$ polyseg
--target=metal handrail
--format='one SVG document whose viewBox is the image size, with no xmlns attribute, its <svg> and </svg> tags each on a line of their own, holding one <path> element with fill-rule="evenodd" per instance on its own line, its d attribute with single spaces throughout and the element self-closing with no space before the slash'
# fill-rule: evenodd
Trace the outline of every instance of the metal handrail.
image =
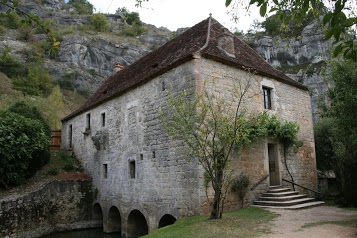
<svg viewBox="0 0 357 238">
<path fill-rule="evenodd" d="M 257 183 L 252 186 L 251 191 L 253 190 L 261 183 L 269 176 L 269 172 L 268 174 L 261 178 Z"/>
<path fill-rule="evenodd" d="M 282 180 L 284 181 L 292 184 L 305 189 L 315 193 L 316 194 L 322 195 L 321 194 L 321 192 L 308 188 L 302 185 L 300 185 L 294 182 L 287 180 L 283 178 Z"/>
</svg>

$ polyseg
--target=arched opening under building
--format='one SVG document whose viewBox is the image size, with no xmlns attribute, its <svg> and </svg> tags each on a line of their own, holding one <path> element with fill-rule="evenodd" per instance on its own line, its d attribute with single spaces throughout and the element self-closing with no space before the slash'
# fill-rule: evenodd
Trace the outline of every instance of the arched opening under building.
<svg viewBox="0 0 357 238">
<path fill-rule="evenodd" d="M 103 214 L 102 209 L 99 203 L 95 203 L 93 207 L 92 214 L 92 219 L 96 221 L 103 221 Z"/>
<path fill-rule="evenodd" d="M 165 214 L 160 220 L 159 223 L 158 228 L 160 228 L 170 225 L 174 224 L 176 222 L 176 218 L 173 216 L 169 214 Z"/>
<path fill-rule="evenodd" d="M 127 225 L 127 232 L 128 232 L 127 236 L 128 238 L 132 238 L 142 236 L 148 234 L 148 227 L 147 222 L 144 215 L 138 210 L 133 210 L 129 215 Z"/>
<path fill-rule="evenodd" d="M 109 210 L 108 216 L 107 227 L 107 228 L 106 232 L 108 233 L 121 232 L 121 216 L 119 211 L 117 207 L 116 206 L 112 206 Z"/>
</svg>

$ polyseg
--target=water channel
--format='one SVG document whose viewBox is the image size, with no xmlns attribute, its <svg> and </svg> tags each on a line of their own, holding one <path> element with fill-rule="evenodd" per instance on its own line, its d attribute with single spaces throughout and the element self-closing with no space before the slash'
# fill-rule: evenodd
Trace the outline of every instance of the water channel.
<svg viewBox="0 0 357 238">
<path fill-rule="evenodd" d="M 73 231 L 61 232 L 55 233 L 42 237 L 43 238 L 119 238 L 121 237 L 120 233 L 107 234 L 103 232 L 102 228 L 98 229 L 89 229 Z"/>
</svg>

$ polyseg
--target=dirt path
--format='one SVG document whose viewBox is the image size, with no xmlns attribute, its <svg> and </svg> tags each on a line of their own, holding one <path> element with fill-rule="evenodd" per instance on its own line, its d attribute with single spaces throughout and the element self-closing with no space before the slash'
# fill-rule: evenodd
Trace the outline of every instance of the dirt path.
<svg viewBox="0 0 357 238">
<path fill-rule="evenodd" d="M 342 221 L 357 218 L 357 211 L 351 211 L 344 209 L 326 206 L 313 207 L 315 208 L 299 210 L 268 209 L 281 215 L 273 220 L 272 234 L 261 236 L 265 238 L 345 238 L 350 237 L 357 238 L 357 222 L 351 226 L 345 226 L 334 224 L 324 224 L 307 227 L 302 227 L 307 224 L 312 223 L 331 221 Z"/>
</svg>

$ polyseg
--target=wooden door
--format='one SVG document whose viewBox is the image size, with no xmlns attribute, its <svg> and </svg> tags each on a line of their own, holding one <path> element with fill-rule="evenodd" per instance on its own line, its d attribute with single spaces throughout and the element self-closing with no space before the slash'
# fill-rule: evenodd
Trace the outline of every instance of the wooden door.
<svg viewBox="0 0 357 238">
<path fill-rule="evenodd" d="M 276 185 L 280 185 L 279 170 L 278 161 L 277 150 L 276 145 L 272 144 L 268 144 L 268 155 L 269 167 L 270 185 L 272 186 Z"/>
</svg>

